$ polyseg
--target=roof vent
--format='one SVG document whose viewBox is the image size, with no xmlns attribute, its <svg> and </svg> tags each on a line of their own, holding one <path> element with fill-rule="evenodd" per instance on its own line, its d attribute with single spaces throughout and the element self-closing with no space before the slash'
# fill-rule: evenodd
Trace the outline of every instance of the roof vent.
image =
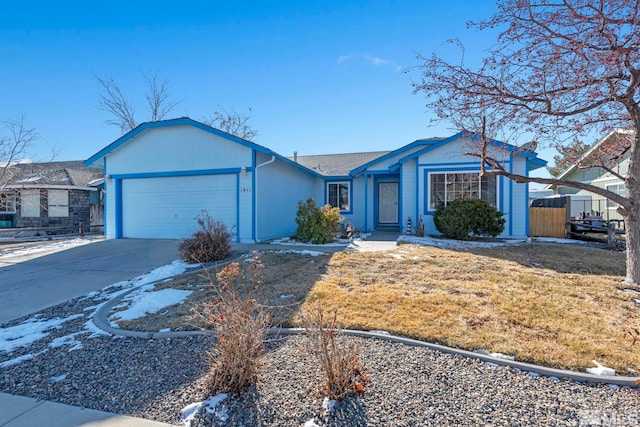
<svg viewBox="0 0 640 427">
<path fill-rule="evenodd" d="M 295 151 L 293 153 L 293 158 L 294 162 L 297 162 L 298 153 L 299 152 Z"/>
</svg>

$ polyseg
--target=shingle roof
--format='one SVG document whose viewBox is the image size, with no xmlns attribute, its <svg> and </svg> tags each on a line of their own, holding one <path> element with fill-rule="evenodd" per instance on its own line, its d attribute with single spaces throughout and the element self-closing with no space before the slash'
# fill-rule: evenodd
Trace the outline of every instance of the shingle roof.
<svg viewBox="0 0 640 427">
<path fill-rule="evenodd" d="M 63 185 L 68 186 L 86 186 L 91 181 L 103 176 L 103 172 L 101 169 L 85 167 L 82 161 L 64 161 L 62 162 L 28 163 L 22 163 L 11 166 L 6 170 L 5 179 L 5 184 L 13 186 Z"/>
<path fill-rule="evenodd" d="M 373 152 L 348 153 L 319 155 L 297 156 L 297 162 L 302 165 L 319 173 L 326 176 L 346 176 L 354 169 L 391 152 L 389 151 L 377 151 Z M 291 156 L 289 160 L 295 160 Z"/>
</svg>

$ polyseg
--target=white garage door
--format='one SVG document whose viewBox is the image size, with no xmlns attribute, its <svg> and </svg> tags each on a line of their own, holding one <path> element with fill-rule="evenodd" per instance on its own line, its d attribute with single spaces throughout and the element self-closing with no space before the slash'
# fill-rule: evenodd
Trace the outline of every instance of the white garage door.
<svg viewBox="0 0 640 427">
<path fill-rule="evenodd" d="M 195 219 L 205 208 L 214 219 L 222 221 L 230 228 L 236 223 L 236 175 L 215 175 L 211 176 L 167 177 L 135 179 L 123 179 L 122 184 L 122 215 L 123 237 L 136 238 L 182 238 L 190 235 L 199 228 Z"/>
</svg>

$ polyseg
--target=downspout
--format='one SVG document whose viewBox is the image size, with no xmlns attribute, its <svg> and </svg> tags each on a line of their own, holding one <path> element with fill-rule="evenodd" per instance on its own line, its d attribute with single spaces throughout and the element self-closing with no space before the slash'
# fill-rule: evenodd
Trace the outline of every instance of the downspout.
<svg viewBox="0 0 640 427">
<path fill-rule="evenodd" d="M 259 168 L 275 162 L 276 157 L 272 155 L 270 160 L 255 166 L 254 173 L 254 187 L 253 191 L 254 195 L 254 221 L 255 239 L 256 243 L 260 243 L 258 228 L 258 194 L 257 190 L 258 186 L 258 170 Z"/>
</svg>

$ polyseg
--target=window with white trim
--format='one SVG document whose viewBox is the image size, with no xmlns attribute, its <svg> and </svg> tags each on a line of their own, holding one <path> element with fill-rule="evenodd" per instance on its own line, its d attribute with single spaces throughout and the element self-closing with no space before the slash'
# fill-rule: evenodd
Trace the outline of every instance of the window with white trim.
<svg viewBox="0 0 640 427">
<path fill-rule="evenodd" d="M 21 217 L 33 217 L 37 218 L 40 217 L 40 189 L 24 189 L 20 191 L 20 203 Z"/>
<path fill-rule="evenodd" d="M 620 183 L 619 184 L 607 185 L 605 189 L 621 196 L 626 197 L 626 187 L 625 183 Z M 615 202 L 609 199 L 606 200 L 606 205 L 607 209 L 614 209 L 618 208 L 619 205 Z"/>
<path fill-rule="evenodd" d="M 48 190 L 48 217 L 69 217 L 69 197 L 68 190 Z"/>
<path fill-rule="evenodd" d="M 450 201 L 461 198 L 480 198 L 497 207 L 497 176 L 480 176 L 478 172 L 465 172 L 457 173 L 433 173 L 429 174 L 429 210 L 435 210 L 439 207 L 444 206 Z"/>
<path fill-rule="evenodd" d="M 327 203 L 333 207 L 339 207 L 341 211 L 350 211 L 350 182 L 346 181 L 344 182 L 333 182 L 327 183 Z"/>
<path fill-rule="evenodd" d="M 16 194 L 8 192 L 10 193 L 4 193 L 0 194 L 0 213 L 4 214 L 11 213 L 16 213 Z"/>
</svg>

